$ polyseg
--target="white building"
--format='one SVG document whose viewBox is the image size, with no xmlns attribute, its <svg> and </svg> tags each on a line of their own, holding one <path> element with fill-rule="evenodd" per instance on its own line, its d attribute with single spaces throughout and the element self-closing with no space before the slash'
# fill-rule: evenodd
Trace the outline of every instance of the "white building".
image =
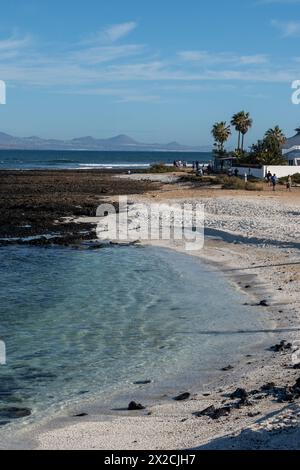
<svg viewBox="0 0 300 470">
<path fill-rule="evenodd" d="M 287 159 L 289 165 L 292 166 L 299 166 L 300 164 L 300 128 L 296 128 L 296 135 L 292 137 L 287 139 L 285 143 L 282 147 L 282 151 L 283 157 Z"/>
</svg>

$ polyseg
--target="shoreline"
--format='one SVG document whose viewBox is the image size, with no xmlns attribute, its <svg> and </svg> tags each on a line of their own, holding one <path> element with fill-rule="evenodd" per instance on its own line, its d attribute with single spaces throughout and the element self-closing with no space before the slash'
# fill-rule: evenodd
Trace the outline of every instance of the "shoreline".
<svg viewBox="0 0 300 470">
<path fill-rule="evenodd" d="M 124 434 L 128 434 L 128 425 L 131 433 L 139 429 L 142 423 L 148 433 L 152 426 L 156 434 L 165 421 L 174 421 L 180 429 L 182 423 L 191 420 L 193 429 L 201 424 L 195 421 L 201 419 L 191 417 L 192 410 L 203 409 L 213 403 L 220 406 L 225 396 L 231 393 L 239 386 L 245 386 L 245 367 L 247 371 L 248 381 L 253 385 L 262 381 L 266 384 L 268 378 L 260 371 L 264 361 L 264 357 L 266 353 L 272 378 L 274 371 L 270 362 L 274 362 L 274 367 L 278 367 L 277 361 L 278 356 L 264 350 L 258 351 L 257 343 L 254 349 L 250 348 L 252 365 L 246 363 L 251 359 L 246 356 L 235 363 L 232 370 L 224 373 L 220 372 L 219 377 L 213 380 L 209 389 L 209 397 L 203 396 L 199 390 L 201 386 L 195 387 L 198 392 L 192 391 L 192 399 L 183 403 L 158 400 L 157 404 L 147 406 L 147 411 L 152 414 L 148 416 L 140 412 L 134 412 L 129 416 L 121 416 L 110 411 L 99 414 L 99 410 L 93 413 L 93 405 L 84 407 L 84 401 L 77 411 L 84 409 L 89 411 L 88 416 L 80 418 L 80 423 L 71 418 L 47 418 L 44 423 L 31 426 L 31 431 L 25 431 L 24 436 L 28 432 L 33 433 L 34 438 L 30 445 L 33 449 L 54 448 L 81 448 L 93 448 L 94 445 L 82 440 L 82 432 L 87 432 L 92 428 L 97 429 L 97 438 L 94 431 L 88 440 L 99 442 L 99 435 L 104 428 L 107 434 L 114 425 L 120 430 L 119 434 L 124 438 Z M 270 301 L 274 294 L 269 289 L 267 292 L 258 274 L 241 274 L 239 269 L 238 273 L 230 274 L 228 281 L 248 295 L 252 302 L 258 301 L 263 293 Z M 256 412 L 249 408 L 243 409 L 242 414 L 236 427 L 236 431 L 254 424 L 257 418 L 247 416 L 248 412 L 258 413 L 256 405 Z M 175 432 L 177 443 L 173 449 L 195 448 L 195 439 L 191 436 L 182 440 L 179 428 Z M 218 434 L 228 427 L 232 430 L 232 417 L 224 417 L 215 422 Z M 220 262 L 206 258 L 206 262 L 228 276 L 227 268 L 233 269 L 232 265 L 224 264 L 220 270 Z M 104 442 L 100 439 L 101 444 L 107 449 L 120 449 L 120 441 L 117 440 L 116 445 L 110 439 L 107 448 Z M 241 283 L 249 282 L 249 276 L 253 287 L 250 294 L 249 289 L 243 289 Z M 145 449 L 145 440 L 141 446 L 134 445 L 130 446 L 125 444 L 125 449 Z M 220 248 L 220 242 L 217 242 L 217 246 L 210 246 L 209 250 L 215 255 Z M 201 418 L 203 430 L 207 428 L 209 418 Z M 279 338 L 274 338 L 274 343 L 281 338 L 282 333 L 273 334 Z M 221 243 L 223 252 L 231 248 Z M 209 437 L 200 444 L 205 445 L 213 436 Z M 151 423 L 150 418 L 155 415 L 155 422 Z M 154 449 L 170 448 L 163 445 Z M 166 247 L 178 251 L 178 247 Z M 26 448 L 30 443 L 25 440 Z M 263 418 L 260 411 L 259 419 Z M 148 448 L 153 449 L 152 443 Z M 279 408 L 273 405 L 273 409 Z M 58 438 L 60 443 L 57 447 Z M 76 412 L 77 407 L 72 411 Z M 216 244 L 212 240 L 212 245 Z M 281 326 L 278 322 L 276 326 Z"/>
<path fill-rule="evenodd" d="M 229 373 L 215 368 L 208 381 L 200 383 L 195 374 L 188 384 L 179 374 L 178 379 L 174 376 L 167 377 L 162 375 L 149 385 L 133 386 L 128 383 L 127 387 L 113 392 L 114 397 L 105 402 L 106 393 L 103 394 L 104 404 L 100 398 L 95 395 L 87 399 L 83 398 L 67 404 L 59 411 L 54 411 L 34 422 L 29 422 L 27 426 L 20 428 L 16 427 L 13 431 L 14 437 L 18 437 L 16 443 L 9 439 L 1 444 L 1 448 L 30 448 L 34 449 L 38 448 L 38 439 L 29 438 L 25 436 L 37 436 L 50 430 L 67 428 L 76 426 L 79 419 L 75 417 L 76 414 L 87 413 L 87 420 L 103 422 L 110 422 L 116 418 L 120 418 L 123 420 L 130 419 L 130 415 L 146 419 L 148 414 L 155 407 L 163 408 L 171 406 L 173 402 L 172 397 L 187 390 L 191 393 L 192 400 L 195 400 L 198 394 L 206 394 L 209 389 L 210 395 L 225 385 L 230 387 L 232 379 Z M 121 408 L 130 401 L 130 397 L 146 405 L 146 410 L 141 412 L 129 412 Z M 239 351 L 238 358 L 232 359 L 231 364 L 236 364 L 237 360 L 244 363 L 248 362 L 247 355 Z M 255 352 L 259 344 L 266 344 L 267 338 L 263 340 L 256 340 L 255 345 L 244 353 Z M 158 248 L 169 251 L 174 251 L 174 247 L 159 244 Z M 210 271 L 214 266 L 211 262 L 204 261 Z M 228 287 L 237 291 L 238 285 Z M 238 376 L 239 372 L 235 370 L 230 373 Z M 179 251 L 182 255 L 187 256 L 186 251 Z M 12 435 L 12 428 L 7 431 Z M 176 382 L 182 384 L 182 389 Z M 175 251 L 179 252 L 176 247 Z"/>
<path fill-rule="evenodd" d="M 75 423 L 55 427 L 55 423 L 39 434 L 33 448 L 41 449 L 52 448 L 151 449 L 181 449 L 185 448 L 218 449 L 300 449 L 300 408 L 297 399 L 289 401 L 280 400 L 278 388 L 292 387 L 299 376 L 299 372 L 292 368 L 292 348 L 282 352 L 258 351 L 246 360 L 234 365 L 234 369 L 225 373 L 226 381 L 222 384 L 215 385 L 215 390 L 210 390 L 208 397 L 197 393 L 185 402 L 158 403 L 146 408 L 152 415 L 146 416 L 137 411 L 126 417 L 112 416 L 89 416 L 83 417 Z M 280 340 L 293 341 L 299 337 L 299 264 L 291 264 L 297 260 L 300 264 L 299 249 L 281 245 L 281 238 L 287 241 L 291 238 L 288 229 L 283 234 L 274 232 L 267 227 L 253 227 L 252 232 L 262 232 L 276 241 L 275 246 L 248 245 L 244 243 L 229 243 L 222 240 L 208 240 L 206 248 L 198 256 L 228 277 L 235 287 L 244 291 L 255 304 L 265 298 L 271 306 L 261 307 L 268 317 L 276 326 L 274 344 Z M 210 406 L 214 406 L 218 409 L 235 404 L 234 400 L 228 396 L 237 388 L 245 389 L 249 395 L 249 403 L 240 407 L 232 407 L 230 413 L 215 420 L 208 416 L 196 417 L 192 414 Z M 161 200 L 190 199 L 190 189 L 186 189 L 187 195 L 182 194 L 185 190 L 169 184 L 158 191 L 130 196 L 134 201 L 151 201 L 153 196 Z M 260 200 L 259 207 L 264 207 L 264 201 L 275 197 L 269 194 L 247 194 L 247 200 Z M 224 226 L 224 232 L 240 234 L 234 225 L 231 231 L 226 226 L 227 221 L 237 223 L 230 212 L 222 222 Z M 224 192 L 216 196 L 213 191 L 204 195 L 201 191 L 195 190 L 195 197 L 206 197 L 209 202 L 223 196 Z M 241 201 L 246 196 L 234 191 L 237 200 Z M 163 243 L 163 248 L 169 248 L 181 251 L 179 246 L 167 246 Z M 209 221 L 210 226 L 219 221 L 218 216 Z M 263 391 L 262 387 L 268 384 L 269 388 Z M 222 392 L 218 391 L 218 386 L 222 388 Z"/>
</svg>

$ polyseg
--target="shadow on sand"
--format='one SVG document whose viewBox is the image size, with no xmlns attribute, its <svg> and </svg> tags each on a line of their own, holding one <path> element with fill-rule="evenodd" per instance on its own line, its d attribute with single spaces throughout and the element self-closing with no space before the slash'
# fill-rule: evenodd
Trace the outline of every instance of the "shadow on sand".
<svg viewBox="0 0 300 470">
<path fill-rule="evenodd" d="M 265 429 L 259 430 L 254 430 L 247 428 L 243 430 L 237 435 L 228 435 L 214 439 L 208 443 L 195 448 L 193 450 L 300 450 L 300 426 L 292 425 L 287 425 L 281 429 L 275 429 L 269 430 Z M 255 421 L 256 424 L 262 424 L 271 418 L 273 425 L 282 424 L 283 416 L 280 414 L 290 409 L 293 412 L 299 412 L 299 409 L 297 405 L 288 405 L 279 410 L 274 411 Z"/>
</svg>

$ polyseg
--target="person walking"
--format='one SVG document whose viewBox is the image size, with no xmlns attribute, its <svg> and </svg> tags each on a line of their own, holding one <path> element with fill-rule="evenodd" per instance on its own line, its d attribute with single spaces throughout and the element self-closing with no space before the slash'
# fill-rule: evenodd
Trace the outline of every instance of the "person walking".
<svg viewBox="0 0 300 470">
<path fill-rule="evenodd" d="M 287 191 L 291 191 L 292 185 L 292 179 L 291 175 L 288 175 L 286 187 L 287 189 Z"/>
<path fill-rule="evenodd" d="M 273 190 L 274 191 L 276 190 L 277 178 L 276 174 L 274 174 L 271 178 L 271 182 Z"/>
<path fill-rule="evenodd" d="M 271 181 L 272 175 L 270 171 L 268 171 L 267 175 L 266 173 L 266 179 L 269 187 L 271 185 Z"/>
</svg>

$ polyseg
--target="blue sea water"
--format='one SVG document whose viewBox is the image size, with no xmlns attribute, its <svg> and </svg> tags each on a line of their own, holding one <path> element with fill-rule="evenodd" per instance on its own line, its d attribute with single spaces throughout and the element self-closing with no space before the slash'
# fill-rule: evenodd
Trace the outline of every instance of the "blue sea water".
<svg viewBox="0 0 300 470">
<path fill-rule="evenodd" d="M 7 351 L 7 365 L 0 365 L 0 408 L 11 406 L 32 408 L 32 420 L 72 405 L 83 398 L 102 398 L 103 402 L 114 393 L 129 390 L 135 380 L 151 379 L 156 385 L 161 382 L 187 389 L 192 382 L 204 383 L 222 367 L 234 362 L 250 348 L 269 340 L 268 325 L 261 309 L 245 305 L 245 295 L 230 286 L 226 279 L 193 257 L 158 248 L 144 247 L 108 247 L 98 250 L 28 247 L 0 247 L 0 339 L 5 342 Z"/>
<path fill-rule="evenodd" d="M 0 169 L 21 169 L 25 170 L 34 169 L 63 169 L 122 168 L 146 168 L 155 163 L 162 162 L 171 164 L 175 160 L 181 160 L 191 162 L 198 159 L 201 163 L 208 163 L 213 159 L 212 154 L 208 153 L 172 152 L 119 152 L 113 151 L 109 152 L 105 151 L 62 151 L 0 150 Z"/>
</svg>

